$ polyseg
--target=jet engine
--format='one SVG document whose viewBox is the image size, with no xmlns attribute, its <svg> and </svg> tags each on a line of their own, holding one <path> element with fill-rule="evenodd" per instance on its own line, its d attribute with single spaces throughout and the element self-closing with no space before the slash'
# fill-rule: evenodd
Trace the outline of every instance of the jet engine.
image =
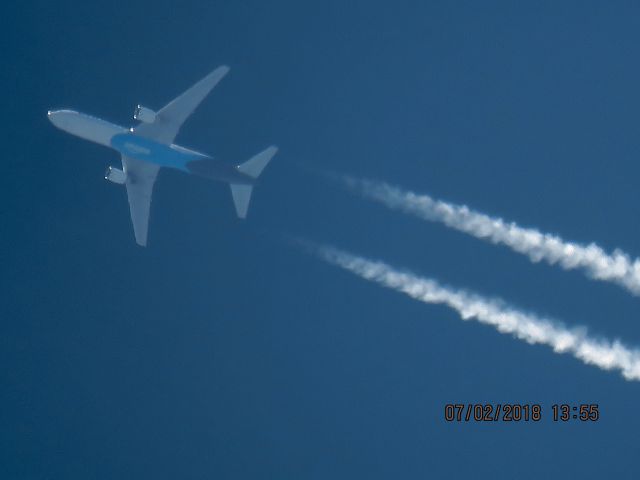
<svg viewBox="0 0 640 480">
<path fill-rule="evenodd" d="M 152 110 L 148 108 L 144 107 L 138 104 L 134 111 L 134 119 L 140 121 L 144 123 L 153 123 L 156 118 L 156 113 Z"/>
<path fill-rule="evenodd" d="M 124 184 L 126 181 L 126 175 L 124 171 L 120 169 L 111 166 L 106 169 L 105 175 L 105 179 L 117 184 Z"/>
</svg>

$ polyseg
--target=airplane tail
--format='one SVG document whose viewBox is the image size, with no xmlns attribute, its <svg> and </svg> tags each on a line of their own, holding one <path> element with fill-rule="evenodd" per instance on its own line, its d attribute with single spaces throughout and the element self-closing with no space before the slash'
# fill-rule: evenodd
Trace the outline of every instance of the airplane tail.
<svg viewBox="0 0 640 480">
<path fill-rule="evenodd" d="M 277 152 L 277 147 L 270 146 L 250 159 L 246 162 L 239 165 L 237 169 L 241 172 L 253 178 L 258 178 L 271 159 Z M 240 184 L 232 184 L 230 186 L 232 196 L 238 217 L 245 218 L 247 214 L 253 187 L 252 185 Z"/>
</svg>

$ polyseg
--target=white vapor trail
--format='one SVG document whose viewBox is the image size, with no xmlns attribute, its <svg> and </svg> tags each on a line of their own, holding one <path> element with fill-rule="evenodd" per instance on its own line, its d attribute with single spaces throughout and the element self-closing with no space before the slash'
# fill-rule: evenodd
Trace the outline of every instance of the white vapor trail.
<svg viewBox="0 0 640 480">
<path fill-rule="evenodd" d="M 329 263 L 343 268 L 363 278 L 408 295 L 412 298 L 430 304 L 443 304 L 455 310 L 463 320 L 475 320 L 495 327 L 499 332 L 512 335 L 531 344 L 542 344 L 550 346 L 555 353 L 568 353 L 587 364 L 594 365 L 604 370 L 619 370 L 626 380 L 640 380 L 640 350 L 627 348 L 617 340 L 613 341 L 593 339 L 588 336 L 586 328 L 582 327 L 570 329 L 558 323 L 523 312 L 507 305 L 500 300 L 488 299 L 476 294 L 443 286 L 434 280 L 420 277 L 408 272 L 397 270 L 387 264 L 357 256 L 332 247 L 315 245 L 302 242 L 310 250 Z"/>
<path fill-rule="evenodd" d="M 342 184 L 366 198 L 380 202 L 390 208 L 410 213 L 428 221 L 440 222 L 449 227 L 495 244 L 503 244 L 515 251 L 528 256 L 534 263 L 543 260 L 552 265 L 557 264 L 567 270 L 578 269 L 583 271 L 591 278 L 618 284 L 635 295 L 640 295 L 640 259 L 632 260 L 629 255 L 617 249 L 611 254 L 606 253 L 602 248 L 594 244 L 584 245 L 566 241 L 559 237 L 530 228 L 523 228 L 512 222 L 508 223 L 500 218 L 493 217 L 471 210 L 467 207 L 433 199 L 427 195 L 419 195 L 382 182 L 343 176 L 339 178 Z"/>
</svg>

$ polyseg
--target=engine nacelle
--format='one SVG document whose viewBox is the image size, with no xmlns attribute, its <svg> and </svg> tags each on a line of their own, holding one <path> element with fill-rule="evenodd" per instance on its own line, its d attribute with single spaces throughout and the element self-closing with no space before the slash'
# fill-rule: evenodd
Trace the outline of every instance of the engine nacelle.
<svg viewBox="0 0 640 480">
<path fill-rule="evenodd" d="M 138 104 L 134 111 L 134 119 L 140 121 L 144 123 L 153 123 L 156 118 L 156 113 L 152 110 L 148 108 L 144 107 Z"/>
<path fill-rule="evenodd" d="M 111 166 L 106 169 L 105 175 L 105 179 L 117 184 L 124 184 L 126 181 L 126 175 L 124 171 Z"/>
</svg>

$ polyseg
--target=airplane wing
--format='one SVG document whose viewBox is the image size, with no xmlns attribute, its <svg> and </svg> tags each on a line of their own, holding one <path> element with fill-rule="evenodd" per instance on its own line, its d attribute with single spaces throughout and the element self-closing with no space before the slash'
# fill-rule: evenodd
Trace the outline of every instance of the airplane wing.
<svg viewBox="0 0 640 480">
<path fill-rule="evenodd" d="M 126 174 L 126 187 L 130 210 L 131 217 L 137 245 L 146 246 L 150 210 L 153 188 L 160 166 L 134 159 L 126 156 L 122 156 L 123 169 Z"/>
<path fill-rule="evenodd" d="M 229 67 L 223 65 L 219 67 L 169 103 L 157 112 L 155 121 L 152 123 L 142 123 L 133 129 L 135 134 L 167 144 L 172 144 L 181 126 L 208 94 L 229 71 Z"/>
</svg>

